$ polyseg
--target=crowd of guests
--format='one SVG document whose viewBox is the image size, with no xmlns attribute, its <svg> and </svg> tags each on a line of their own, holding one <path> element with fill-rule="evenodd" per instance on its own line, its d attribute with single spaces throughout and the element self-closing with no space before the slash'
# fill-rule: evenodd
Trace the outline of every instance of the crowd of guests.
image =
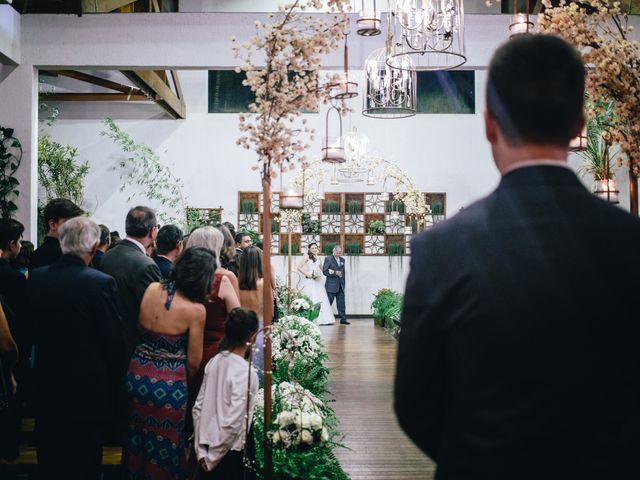
<svg viewBox="0 0 640 480">
<path fill-rule="evenodd" d="M 260 365 L 262 314 L 262 252 L 245 232 L 236 233 L 231 223 L 199 227 L 186 236 L 177 225 L 159 225 L 153 210 L 142 205 L 131 209 L 126 216 L 125 238 L 85 217 L 79 207 L 65 199 L 52 200 L 43 210 L 48 233 L 37 250 L 25 248 L 22 238 L 24 226 L 15 219 L 0 219 L 0 357 L 2 361 L 3 395 L 0 400 L 0 456 L 10 460 L 18 457 L 23 417 L 35 416 L 38 474 L 43 478 L 100 478 L 103 446 L 108 439 L 123 444 L 122 469 L 125 478 L 183 479 L 196 475 L 208 478 L 240 478 L 246 428 L 247 388 L 250 375 L 253 395 L 258 386 L 257 373 L 247 365 L 252 351 L 254 361 Z M 69 462 L 68 451 L 74 451 L 74 462 Z"/>
</svg>

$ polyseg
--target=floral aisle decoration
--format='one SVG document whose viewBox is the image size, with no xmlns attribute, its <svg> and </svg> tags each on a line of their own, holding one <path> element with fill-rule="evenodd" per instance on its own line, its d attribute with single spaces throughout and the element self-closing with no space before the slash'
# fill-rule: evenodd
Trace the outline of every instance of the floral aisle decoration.
<svg viewBox="0 0 640 480">
<path fill-rule="evenodd" d="M 278 6 L 278 14 L 269 14 L 269 22 L 255 21 L 257 34 L 248 41 L 233 49 L 236 56 L 243 62 L 235 71 L 245 73 L 246 78 L 243 82 L 255 95 L 255 101 L 249 105 L 249 115 L 239 115 L 239 128 L 242 133 L 236 143 L 247 149 L 253 149 L 257 154 L 257 165 L 253 168 L 260 172 L 263 189 L 263 225 L 270 225 L 271 182 L 277 171 L 285 172 L 297 162 L 306 163 L 304 152 L 309 146 L 306 142 L 307 137 L 312 139 L 313 132 L 304 119 L 300 121 L 301 111 L 316 111 L 319 102 L 328 100 L 329 91 L 319 87 L 319 75 L 323 56 L 338 48 L 349 19 L 345 13 L 350 4 L 345 0 L 328 0 L 328 7 L 334 14 L 319 16 L 301 14 L 308 8 L 319 9 L 323 6 L 321 0 L 296 0 L 284 6 Z M 265 386 L 267 393 L 264 397 L 265 424 L 268 431 L 271 421 L 271 345 L 268 339 L 264 345 Z M 264 278 L 271 278 L 270 254 L 271 250 L 271 232 L 269 228 L 264 228 Z M 271 289 L 264 287 L 264 323 L 267 328 L 272 320 Z M 264 467 L 266 478 L 272 478 L 271 444 L 262 438 L 265 443 Z"/>
<path fill-rule="evenodd" d="M 329 371 L 326 365 L 328 358 L 318 327 L 306 319 L 295 315 L 286 315 L 271 327 L 274 369 L 272 392 L 272 421 L 268 423 L 266 438 L 273 447 L 273 478 L 285 480 L 319 479 L 344 480 L 348 478 L 333 454 L 333 449 L 342 446 L 339 442 L 342 436 L 337 429 L 337 419 L 327 400 L 326 383 Z M 259 470 L 264 464 L 264 451 L 260 439 L 264 438 L 264 415 L 263 396 L 264 390 L 259 390 L 254 425 L 256 444 L 256 459 Z"/>
<path fill-rule="evenodd" d="M 273 343 L 274 377 L 274 384 L 294 379 L 303 387 L 316 395 L 321 395 L 325 392 L 329 371 L 325 364 L 328 359 L 328 355 L 324 349 L 319 328 L 306 318 L 294 315 L 287 315 L 282 318 L 272 327 L 271 338 Z"/>
<path fill-rule="evenodd" d="M 320 303 L 313 303 L 310 297 L 301 291 L 296 289 L 291 289 L 291 303 L 288 310 L 291 314 L 299 316 L 311 321 L 312 321 L 318 318 L 320 311 Z"/>
<path fill-rule="evenodd" d="M 611 2 L 607 0 L 584 0 L 578 3 L 568 3 L 564 0 L 555 8 L 549 0 L 542 0 L 546 10 L 539 16 L 538 23 L 540 32 L 560 35 L 581 51 L 584 63 L 588 66 L 586 78 L 586 90 L 592 99 L 603 102 L 613 102 L 613 114 L 612 121 L 603 135 L 605 142 L 619 145 L 622 156 L 618 156 L 618 163 L 622 164 L 624 156 L 629 171 L 631 210 L 633 214 L 638 215 L 638 175 L 640 171 L 640 43 L 628 39 L 633 27 L 628 25 L 627 15 L 622 11 L 620 2 Z"/>
<path fill-rule="evenodd" d="M 390 289 L 381 289 L 374 295 L 374 299 L 371 305 L 375 324 L 379 325 L 388 330 L 391 335 L 397 339 L 400 331 L 400 321 L 403 303 L 403 295 Z"/>
<path fill-rule="evenodd" d="M 121 170 L 120 178 L 124 180 L 119 190 L 123 192 L 127 185 L 138 185 L 143 189 L 143 193 L 148 199 L 159 203 L 158 215 L 163 223 L 184 224 L 187 220 L 187 208 L 186 199 L 182 190 L 184 186 L 181 180 L 173 174 L 170 168 L 162 164 L 159 158 L 151 148 L 141 143 L 136 143 L 132 137 L 115 124 L 111 118 L 107 118 L 103 121 L 108 130 L 99 132 L 101 135 L 111 139 L 128 155 L 118 163 Z M 130 201 L 135 194 L 126 199 Z M 186 230 L 188 225 L 184 225 Z"/>
</svg>

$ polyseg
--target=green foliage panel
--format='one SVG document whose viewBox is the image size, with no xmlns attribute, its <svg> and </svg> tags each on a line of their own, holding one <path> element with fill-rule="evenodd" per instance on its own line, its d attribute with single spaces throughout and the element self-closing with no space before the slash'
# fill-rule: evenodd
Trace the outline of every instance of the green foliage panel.
<svg viewBox="0 0 640 480">
<path fill-rule="evenodd" d="M 434 114 L 475 114 L 475 71 L 453 70 L 455 71 L 423 71 L 417 72 L 417 113 Z"/>
</svg>

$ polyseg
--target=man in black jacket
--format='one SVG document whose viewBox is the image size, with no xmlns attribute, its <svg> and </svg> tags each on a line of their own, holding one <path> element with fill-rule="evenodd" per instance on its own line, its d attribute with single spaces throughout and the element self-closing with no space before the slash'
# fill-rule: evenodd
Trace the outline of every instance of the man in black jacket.
<svg viewBox="0 0 640 480">
<path fill-rule="evenodd" d="M 44 220 L 47 228 L 47 232 L 42 244 L 35 250 L 31 258 L 30 265 L 30 269 L 34 269 L 42 266 L 54 264 L 62 255 L 58 238 L 59 235 L 58 230 L 67 220 L 84 214 L 81 208 L 69 200 L 65 199 L 53 199 L 44 207 Z"/>
<path fill-rule="evenodd" d="M 39 478 L 100 479 L 103 437 L 108 426 L 112 424 L 116 414 L 117 396 L 124 372 L 122 359 L 124 347 L 123 326 L 117 307 L 117 287 L 114 278 L 88 266 L 99 240 L 100 230 L 95 223 L 83 216 L 67 221 L 59 230 L 63 255 L 57 263 L 31 271 L 28 290 L 30 316 L 35 320 L 36 351 L 35 366 L 36 388 L 36 418 L 38 469 Z"/>
<path fill-rule="evenodd" d="M 178 227 L 174 225 L 164 225 L 159 231 L 156 240 L 156 254 L 153 258 L 159 269 L 163 279 L 168 278 L 176 258 L 179 256 L 183 249 L 183 241 L 184 239 L 182 230 Z"/>
<path fill-rule="evenodd" d="M 127 237 L 105 253 L 102 260 L 102 271 L 114 277 L 118 285 L 120 307 L 126 325 L 127 349 L 127 356 L 132 353 L 137 343 L 138 335 L 137 325 L 141 301 L 147 288 L 150 284 L 161 280 L 161 275 L 157 265 L 145 252 L 152 246 L 156 238 L 158 230 L 156 217 L 154 211 L 147 207 L 139 206 L 128 211 L 125 226 Z"/>
<path fill-rule="evenodd" d="M 437 462 L 437 479 L 527 480 L 532 479 L 637 479 L 640 471 L 640 325 L 637 300 L 640 280 L 640 221 L 588 192 L 566 164 L 568 143 L 583 127 L 584 68 L 579 53 L 560 38 L 544 35 L 527 35 L 510 41 L 496 51 L 489 69 L 485 118 L 486 135 L 502 179 L 494 193 L 412 241 L 411 272 L 407 281 L 395 385 L 395 409 L 401 426 L 420 448 Z"/>
</svg>

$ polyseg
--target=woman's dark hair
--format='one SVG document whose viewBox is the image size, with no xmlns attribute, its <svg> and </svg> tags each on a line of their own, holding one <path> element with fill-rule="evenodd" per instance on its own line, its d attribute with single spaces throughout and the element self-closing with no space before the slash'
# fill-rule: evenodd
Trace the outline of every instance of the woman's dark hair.
<svg viewBox="0 0 640 480">
<path fill-rule="evenodd" d="M 307 248 L 307 252 L 309 259 L 314 263 L 317 257 L 311 252 L 311 247 L 315 245 L 317 246 L 317 242 L 313 242 L 309 244 Z"/>
<path fill-rule="evenodd" d="M 24 228 L 23 224 L 16 220 L 11 218 L 0 218 L 0 249 L 7 249 L 9 245 L 12 241 L 18 241 L 22 236 L 25 228 Z"/>
<path fill-rule="evenodd" d="M 220 253 L 220 262 L 222 267 L 226 269 L 235 270 L 234 273 L 237 274 L 237 263 L 235 260 L 235 241 L 229 229 L 223 224 L 217 224 L 215 227 L 223 234 L 224 240 L 223 246 Z M 235 264 L 233 268 L 229 268 L 231 263 Z"/>
<path fill-rule="evenodd" d="M 230 311 L 225 322 L 225 335 L 221 340 L 219 346 L 218 351 L 229 350 L 245 344 L 250 340 L 252 335 L 258 330 L 259 324 L 257 316 L 254 311 L 242 308 L 236 308 Z"/>
<path fill-rule="evenodd" d="M 239 286 L 240 290 L 257 290 L 257 280 L 263 278 L 262 261 L 262 251 L 256 247 L 252 246 L 245 249 L 240 257 L 239 274 Z"/>
<path fill-rule="evenodd" d="M 30 265 L 31 257 L 35 249 L 34 243 L 24 240 L 21 243 L 22 247 L 17 257 L 11 260 L 12 267 L 18 270 L 24 268 L 28 269 Z"/>
<path fill-rule="evenodd" d="M 99 225 L 100 231 L 100 233 L 99 246 L 103 246 L 107 244 L 110 238 L 110 232 L 108 227 L 102 224 Z"/>
<path fill-rule="evenodd" d="M 165 284 L 175 283 L 176 289 L 180 291 L 184 296 L 193 302 L 201 303 L 205 303 L 207 294 L 210 290 L 213 277 L 216 269 L 215 264 L 215 257 L 214 253 L 207 249 L 199 247 L 193 247 L 185 250 L 177 259 Z"/>
</svg>

